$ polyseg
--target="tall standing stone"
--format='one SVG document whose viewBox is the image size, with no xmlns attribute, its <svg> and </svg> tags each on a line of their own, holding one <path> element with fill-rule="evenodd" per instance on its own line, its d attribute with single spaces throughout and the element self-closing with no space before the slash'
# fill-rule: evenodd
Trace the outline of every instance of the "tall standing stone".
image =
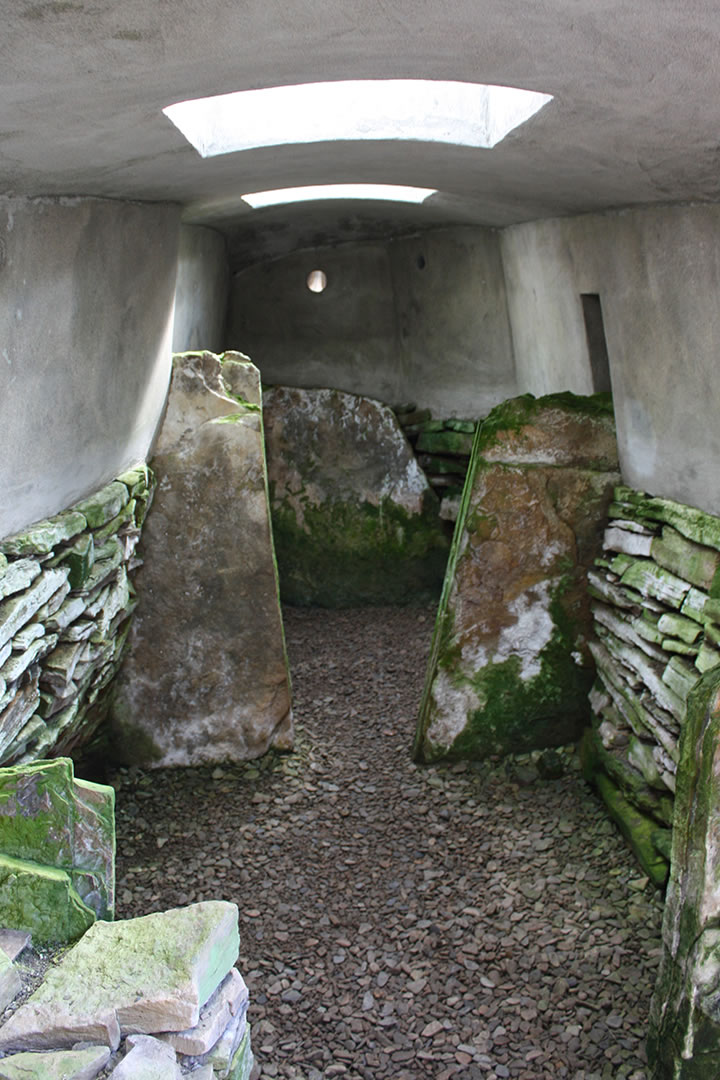
<svg viewBox="0 0 720 1080">
<path fill-rule="evenodd" d="M 536 399 L 529 394 L 498 406 L 478 429 L 437 620 L 415 745 L 416 758 L 429 761 L 447 757 L 477 758 L 562 744 L 578 737 L 588 712 L 587 697 L 594 671 L 586 643 L 591 626 L 585 573 L 601 550 L 603 528 L 617 473 L 617 452 L 611 403 L 608 394 L 583 399 L 569 393 Z"/>
<path fill-rule="evenodd" d="M 283 600 L 292 604 L 340 607 L 369 604 L 424 603 L 439 596 L 449 545 L 439 514 L 439 504 L 392 410 L 380 402 L 336 390 L 277 387 L 266 392 L 264 410 L 273 523 Z"/>
<path fill-rule="evenodd" d="M 138 608 L 131 632 L 129 656 L 120 674 L 112 712 L 112 725 L 117 754 L 121 760 L 161 766 L 253 759 L 271 747 L 290 748 L 293 734 L 289 683 L 269 517 L 259 376 L 256 368 L 240 354 L 215 355 L 203 351 L 175 356 L 167 406 L 152 465 L 157 479 L 157 494 L 145 524 L 142 542 L 144 565 L 137 575 Z"/>
<path fill-rule="evenodd" d="M 651 1008 L 648 1054 L 654 1080 L 706 1080 L 720 1075 L 720 800 L 720 669 L 716 668 L 705 674 L 689 695 L 686 719 L 682 729 L 676 793 L 671 869 L 663 921 L 663 957 Z"/>
</svg>

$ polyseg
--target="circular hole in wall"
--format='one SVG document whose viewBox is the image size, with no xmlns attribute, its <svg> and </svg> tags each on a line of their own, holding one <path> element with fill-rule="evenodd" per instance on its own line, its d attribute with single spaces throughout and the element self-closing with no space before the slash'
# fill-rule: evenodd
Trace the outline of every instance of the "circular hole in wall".
<svg viewBox="0 0 720 1080">
<path fill-rule="evenodd" d="M 416 264 L 419 270 L 425 269 L 426 265 L 426 261 L 425 256 L 421 254 L 417 257 Z"/>
<path fill-rule="evenodd" d="M 309 273 L 306 280 L 307 288 L 314 293 L 320 293 L 324 291 L 327 285 L 327 277 L 323 270 L 315 269 Z"/>
</svg>

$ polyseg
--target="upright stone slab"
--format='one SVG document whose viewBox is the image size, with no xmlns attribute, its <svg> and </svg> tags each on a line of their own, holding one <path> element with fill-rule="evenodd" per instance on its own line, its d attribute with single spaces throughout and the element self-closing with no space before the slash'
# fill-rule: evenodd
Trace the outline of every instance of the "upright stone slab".
<svg viewBox="0 0 720 1080">
<path fill-rule="evenodd" d="M 379 402 L 336 390 L 275 387 L 265 394 L 264 413 L 273 524 L 283 600 L 291 604 L 339 607 L 370 604 L 425 603 L 438 598 L 450 543 L 439 517 L 439 505 L 392 410 Z"/>
<path fill-rule="evenodd" d="M 478 429 L 441 601 L 415 743 L 415 757 L 429 762 L 444 757 L 477 758 L 562 744 L 578 738 L 588 712 L 587 699 L 593 668 L 586 641 L 591 626 L 585 573 L 602 547 L 602 534 L 614 484 L 618 481 L 613 413 L 609 394 L 583 398 L 567 393 L 536 399 L 529 394 L 498 406 Z"/>
<path fill-rule="evenodd" d="M 258 369 L 238 354 L 187 353 L 175 357 L 167 407 L 152 465 L 158 484 L 153 506 L 145 522 L 142 540 L 143 567 L 137 574 L 138 607 L 130 634 L 129 654 L 117 682 L 111 720 L 117 756 L 123 761 L 162 766 L 251 759 L 273 746 L 287 750 L 292 744 L 293 733 L 289 684 L 268 508 Z M 244 399 L 236 390 L 252 384 L 253 394 Z"/>
<path fill-rule="evenodd" d="M 654 1080 L 709 1080 L 720 1075 L 720 837 L 718 826 L 720 818 L 720 668 L 706 673 L 689 695 L 686 719 L 682 730 L 677 781 L 670 878 L 663 920 L 663 958 L 651 1008 L 648 1054 Z"/>
</svg>

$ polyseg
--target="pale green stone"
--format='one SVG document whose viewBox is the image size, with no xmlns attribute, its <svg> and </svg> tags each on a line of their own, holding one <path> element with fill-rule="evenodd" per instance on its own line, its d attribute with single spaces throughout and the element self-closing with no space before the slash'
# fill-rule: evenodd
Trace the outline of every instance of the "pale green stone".
<svg viewBox="0 0 720 1080">
<path fill-rule="evenodd" d="M 88 526 L 93 529 L 104 525 L 118 514 L 129 501 L 129 492 L 124 483 L 113 481 L 98 492 L 77 504 L 74 509 L 84 515 Z"/>
<path fill-rule="evenodd" d="M 638 635 L 655 644 L 662 644 L 664 635 L 657 628 L 656 620 L 652 616 L 650 612 L 633 620 L 632 625 Z"/>
<path fill-rule="evenodd" d="M 23 651 L 45 633 L 45 628 L 41 622 L 33 622 L 27 625 L 15 635 L 12 641 L 12 649 L 15 651 Z"/>
<path fill-rule="evenodd" d="M 699 677 L 696 668 L 678 657 L 673 657 L 666 666 L 662 677 L 664 682 L 684 701 L 697 682 Z"/>
<path fill-rule="evenodd" d="M 702 642 L 697 658 L 696 657 L 695 666 L 699 672 L 703 673 L 719 665 L 720 663 L 720 652 L 716 649 L 706 640 Z"/>
<path fill-rule="evenodd" d="M 125 471 L 116 478 L 118 482 L 122 483 L 127 486 L 130 497 L 146 492 L 151 483 L 151 473 L 146 464 L 141 463 Z"/>
<path fill-rule="evenodd" d="M 0 947 L 0 1015 L 4 1011 L 7 1006 L 12 1002 L 22 988 L 22 981 L 18 972 L 10 957 Z M 0 1078 L 2 1074 L 0 1071 Z"/>
<path fill-rule="evenodd" d="M 119 514 L 113 518 L 105 525 L 94 533 L 95 540 L 97 544 L 101 544 L 110 537 L 115 535 L 120 529 L 124 525 L 129 522 L 134 522 L 137 500 L 133 497 Z"/>
<path fill-rule="evenodd" d="M 84 591 L 89 593 L 108 578 L 123 562 L 123 554 L 121 545 L 117 542 L 108 549 L 111 553 L 109 558 L 97 559 L 84 585 Z"/>
<path fill-rule="evenodd" d="M 48 599 L 58 592 L 61 587 L 66 584 L 67 570 L 54 569 L 46 571 L 23 593 L 5 600 L 0 605 L 0 647 L 13 638 L 15 634 L 39 612 Z"/>
<path fill-rule="evenodd" d="M 5 760 L 12 761 L 18 758 L 26 749 L 29 743 L 38 738 L 46 729 L 46 725 L 43 719 L 36 712 L 27 722 L 12 742 L 6 748 L 3 754 Z"/>
<path fill-rule="evenodd" d="M 108 1047 L 93 1047 L 85 1049 L 57 1051 L 45 1053 L 35 1053 L 25 1052 L 9 1056 L 0 1061 L 0 1080 L 93 1080 L 109 1061 L 110 1051 Z"/>
<path fill-rule="evenodd" d="M 652 542 L 652 558 L 659 564 L 700 589 L 710 590 L 720 565 L 720 552 L 706 546 L 695 543 L 683 536 L 670 526 L 664 526 L 661 537 L 656 537 Z"/>
<path fill-rule="evenodd" d="M 93 534 L 83 534 L 62 555 L 62 559 L 69 569 L 69 583 L 72 589 L 82 589 L 93 567 L 95 555 Z"/>
<path fill-rule="evenodd" d="M 14 653 L 6 662 L 0 670 L 0 676 L 9 684 L 18 680 L 23 673 L 40 657 L 53 648 L 57 641 L 57 635 L 43 635 L 22 652 Z"/>
<path fill-rule="evenodd" d="M 0 1050 L 69 1047 L 81 1039 L 93 1039 L 117 1049 L 122 1032 L 146 1033 L 183 1030 L 197 1024 L 200 1009 L 234 965 L 239 949 L 237 906 L 223 901 L 209 901 L 116 923 L 96 922 L 57 967 L 51 968 L 42 986 L 15 1012 L 0 1030 Z"/>
<path fill-rule="evenodd" d="M 692 657 L 697 656 L 699 649 L 699 645 L 689 645 L 682 641 L 672 638 L 665 638 L 662 643 L 662 647 L 665 651 L 683 656 Z"/>
<path fill-rule="evenodd" d="M 686 618 L 678 614 L 669 613 L 661 615 L 657 625 L 660 631 L 664 632 L 665 636 L 675 637 L 688 644 L 693 644 L 697 639 L 701 632 L 701 626 L 694 621 Z"/>
<path fill-rule="evenodd" d="M 0 858 L 0 924 L 9 928 L 29 931 L 36 943 L 72 941 L 82 935 L 95 920 L 95 913 L 84 904 L 73 887 L 70 876 L 63 870 L 15 858 L 2 854 Z"/>
<path fill-rule="evenodd" d="M 0 550 L 6 554 L 19 556 L 48 554 L 58 545 L 84 531 L 87 526 L 86 518 L 76 507 L 51 519 L 39 522 L 31 526 L 23 532 L 0 541 Z"/>
<path fill-rule="evenodd" d="M 622 573 L 620 585 L 635 589 L 643 595 L 654 597 L 675 607 L 680 607 L 686 596 L 690 587 L 687 582 L 649 560 L 631 560 L 631 564 Z"/>
<path fill-rule="evenodd" d="M 720 550 L 720 519 L 696 508 L 662 498 L 653 498 L 627 487 L 621 486 L 616 489 L 616 499 L 632 507 L 634 512 L 630 516 L 659 521 L 671 525 L 684 536 L 698 543 Z"/>
<path fill-rule="evenodd" d="M 234 1056 L 229 1070 L 227 1074 L 227 1080 L 249 1080 L 254 1064 L 254 1056 L 252 1052 L 251 1041 L 251 1030 L 249 1024 L 246 1030 L 245 1035 L 237 1051 Z"/>
<path fill-rule="evenodd" d="M 707 593 L 692 587 L 688 592 L 686 598 L 681 607 L 681 614 L 698 622 L 702 623 L 704 620 L 704 610 L 709 598 Z"/>
<path fill-rule="evenodd" d="M 5 568 L 0 567 L 0 599 L 26 589 L 41 572 L 41 565 L 35 559 L 25 558 L 8 564 L 6 559 Z"/>
</svg>

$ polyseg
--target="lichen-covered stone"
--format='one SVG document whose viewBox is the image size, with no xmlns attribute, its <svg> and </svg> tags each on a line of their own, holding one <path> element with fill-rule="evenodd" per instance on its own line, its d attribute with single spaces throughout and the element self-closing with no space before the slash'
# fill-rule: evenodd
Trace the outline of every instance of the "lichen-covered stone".
<svg viewBox="0 0 720 1080">
<path fill-rule="evenodd" d="M 51 968 L 40 988 L 0 1027 L 0 1050 L 54 1048 L 75 1045 L 79 1040 L 95 1041 L 116 1049 L 123 1034 L 184 1030 L 198 1023 L 200 1010 L 236 962 L 239 948 L 237 906 L 223 901 L 209 901 L 116 923 L 96 922 L 58 966 Z"/>
<path fill-rule="evenodd" d="M 663 957 L 651 1009 L 648 1054 L 655 1080 L 707 1080 L 720 1075 L 720 856 L 718 821 L 720 798 L 720 671 L 716 670 L 705 674 L 689 696 L 687 717 L 681 739 L 681 758 L 678 770 L 671 870 L 663 922 Z"/>
<path fill-rule="evenodd" d="M 272 746 L 287 750 L 292 744 L 291 702 L 268 509 L 261 411 L 256 407 L 244 409 L 224 392 L 220 358 L 206 352 L 175 356 L 166 414 L 158 439 L 153 466 L 159 483 L 143 532 L 144 567 L 137 572 L 137 590 L 142 599 L 130 630 L 128 654 L 113 693 L 111 728 L 115 755 L 121 760 L 156 765 L 182 765 L 255 758 Z M 255 386 L 259 394 L 259 373 L 253 367 Z M 99 605 L 113 605 L 110 592 Z"/>
<path fill-rule="evenodd" d="M 0 769 L 0 851 L 15 858 L 63 870 L 71 877 L 82 900 L 100 918 L 112 917 L 114 906 L 114 868 L 115 846 L 114 790 L 110 787 L 74 778 L 73 762 L 66 758 Z M 0 907 L 0 925 L 4 917 Z"/>
<path fill-rule="evenodd" d="M 587 695 L 594 678 L 586 641 L 591 625 L 585 573 L 600 550 L 607 507 L 618 474 L 611 470 L 618 462 L 612 451 L 612 423 L 603 401 L 555 395 L 546 400 L 522 398 L 499 407 L 479 428 L 440 607 L 415 744 L 416 757 L 428 761 L 444 757 L 480 757 L 563 744 L 578 738 L 588 712 Z M 505 448 L 511 464 L 502 461 Z"/>
<path fill-rule="evenodd" d="M 0 603 L 0 647 L 10 640 L 19 630 L 36 615 L 40 618 L 39 613 L 49 598 L 55 595 L 66 584 L 68 571 L 60 569 L 52 569 L 43 574 L 21 594 L 13 596 Z"/>
<path fill-rule="evenodd" d="M 0 921 L 4 926 L 29 931 L 37 943 L 73 941 L 82 935 L 95 920 L 95 912 L 84 904 L 74 887 L 70 875 L 63 870 L 29 861 L 18 859 L 2 854 L 0 858 Z"/>
<path fill-rule="evenodd" d="M 85 529 L 88 524 L 84 516 L 76 507 L 50 519 L 36 523 L 19 534 L 0 540 L 0 550 L 6 555 L 20 556 L 48 554 L 59 544 L 72 538 Z"/>
<path fill-rule="evenodd" d="M 4 568 L 0 568 L 0 600 L 4 598 L 27 588 L 41 572 L 41 564 L 34 559 L 26 558 L 17 560 L 8 564 L 6 559 Z"/>
<path fill-rule="evenodd" d="M 265 394 L 264 415 L 273 524 L 283 600 L 289 603 L 337 607 L 368 604 L 423 603 L 438 597 L 449 545 L 438 512 L 438 503 L 391 410 L 377 401 L 333 390 L 310 390 L 276 386 Z"/>
<path fill-rule="evenodd" d="M 79 512 L 84 516 L 88 526 L 92 529 L 98 528 L 104 525 L 118 514 L 129 500 L 129 494 L 126 484 L 116 480 L 107 485 L 86 499 L 76 504 L 74 510 Z"/>
<path fill-rule="evenodd" d="M 83 1049 L 55 1051 L 44 1053 L 32 1053 L 26 1052 L 12 1055 L 0 1060 L 0 1080 L 93 1080 L 106 1065 L 111 1054 L 108 1047 L 89 1047 Z"/>
</svg>

